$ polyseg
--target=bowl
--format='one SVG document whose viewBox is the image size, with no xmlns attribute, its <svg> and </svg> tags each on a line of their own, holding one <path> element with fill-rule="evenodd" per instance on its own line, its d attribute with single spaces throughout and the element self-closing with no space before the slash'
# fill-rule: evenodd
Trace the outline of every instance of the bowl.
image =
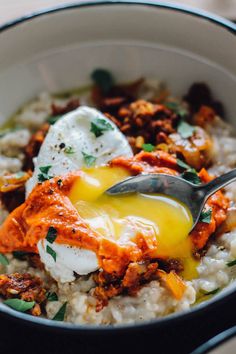
<svg viewBox="0 0 236 354">
<path fill-rule="evenodd" d="M 235 353 L 236 341 L 236 327 L 233 327 L 228 330 L 221 333 L 205 343 L 194 351 L 192 354 L 233 354 Z"/>
<path fill-rule="evenodd" d="M 121 81 L 133 80 L 139 77 L 155 77 L 168 83 L 170 90 L 174 95 L 181 96 L 193 82 L 203 81 L 209 84 L 215 97 L 224 103 L 227 119 L 236 125 L 235 119 L 236 115 L 235 95 L 236 87 L 236 51 L 234 50 L 236 42 L 236 26 L 229 21 L 208 13 L 180 6 L 158 2 L 118 1 L 95 1 L 88 3 L 75 3 L 44 10 L 15 20 L 0 27 L 0 123 L 4 122 L 21 105 L 43 91 L 58 92 L 74 87 L 86 85 L 90 82 L 90 74 L 95 68 L 100 67 L 108 69 Z M 165 318 L 145 323 L 112 327 L 98 326 L 84 326 L 52 321 L 16 312 L 1 304 L 0 309 L 1 314 L 24 323 L 50 329 L 85 335 L 110 335 L 121 334 L 128 335 L 153 331 L 162 333 L 165 328 L 174 328 L 181 323 L 185 324 L 216 309 L 235 295 L 236 291 L 232 286 L 212 300 L 194 307 L 191 311 L 171 315 Z M 134 342 L 139 343 L 137 336 Z"/>
</svg>

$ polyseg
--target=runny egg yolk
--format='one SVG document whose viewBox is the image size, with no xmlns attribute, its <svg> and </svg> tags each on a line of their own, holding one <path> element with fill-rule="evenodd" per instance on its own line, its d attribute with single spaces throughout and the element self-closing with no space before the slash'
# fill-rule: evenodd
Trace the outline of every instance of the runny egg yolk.
<svg viewBox="0 0 236 354">
<path fill-rule="evenodd" d="M 117 167 L 112 168 L 104 166 L 83 170 L 80 178 L 77 179 L 72 188 L 69 196 L 72 203 L 76 208 L 81 217 L 95 230 L 103 236 L 115 240 L 119 243 L 131 242 L 138 232 L 145 236 L 152 237 L 156 240 L 156 247 L 155 256 L 158 258 L 176 258 L 181 259 L 184 265 L 184 270 L 183 275 L 185 279 L 190 279 L 196 277 L 196 267 L 197 263 L 192 256 L 192 250 L 190 238 L 188 236 L 193 223 L 191 214 L 187 207 L 182 203 L 167 196 L 158 194 L 131 194 L 116 196 L 109 196 L 104 193 L 108 188 L 130 176 L 127 170 Z"/>
</svg>

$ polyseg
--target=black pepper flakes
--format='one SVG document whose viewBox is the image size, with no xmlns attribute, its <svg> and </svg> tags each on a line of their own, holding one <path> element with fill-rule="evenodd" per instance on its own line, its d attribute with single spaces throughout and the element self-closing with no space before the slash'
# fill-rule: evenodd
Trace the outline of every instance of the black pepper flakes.
<svg viewBox="0 0 236 354">
<path fill-rule="evenodd" d="M 60 179 L 57 181 L 57 184 L 60 188 L 63 184 L 62 179 Z"/>
<path fill-rule="evenodd" d="M 65 148 L 66 144 L 65 146 L 65 143 L 60 143 L 59 148 L 61 149 Z"/>
</svg>

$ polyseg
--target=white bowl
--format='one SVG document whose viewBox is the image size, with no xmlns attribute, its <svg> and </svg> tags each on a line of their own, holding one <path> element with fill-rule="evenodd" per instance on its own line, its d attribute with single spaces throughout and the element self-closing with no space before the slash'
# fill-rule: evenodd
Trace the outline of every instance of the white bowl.
<svg viewBox="0 0 236 354">
<path fill-rule="evenodd" d="M 4 26 L 0 30 L 0 122 L 5 121 L 21 104 L 43 91 L 53 92 L 86 84 L 90 81 L 90 73 L 94 68 L 103 67 L 111 70 L 120 81 L 134 80 L 141 76 L 155 78 L 166 81 L 174 95 L 183 95 L 194 81 L 203 81 L 208 83 L 216 97 L 224 103 L 228 118 L 233 121 L 236 116 L 235 94 L 236 90 L 236 49 L 235 26 L 228 21 L 214 16 L 171 6 L 164 5 L 158 2 L 146 4 L 114 2 L 95 3 L 66 6 L 31 15 Z"/>
<path fill-rule="evenodd" d="M 235 94 L 236 90 L 236 29 L 233 23 L 213 15 L 176 6 L 156 2 L 150 3 L 126 2 L 98 2 L 74 4 L 44 11 L 30 15 L 7 24 L 0 28 L 0 123 L 4 122 L 21 104 L 43 91 L 53 92 L 85 85 L 90 81 L 90 74 L 96 67 L 109 69 L 119 81 L 129 81 L 142 76 L 166 81 L 174 95 L 183 95 L 192 83 L 202 81 L 207 83 L 211 87 L 216 98 L 223 102 L 229 120 L 233 123 L 236 116 Z M 18 313 L 0 305 L 2 311 L 16 317 L 40 324 L 61 328 L 78 329 L 82 327 L 65 323 L 58 323 Z M 185 314 L 174 314 L 165 319 L 155 321 L 156 325 L 193 314 L 209 307 L 209 305 L 202 304 Z M 87 327 L 88 330 L 99 331 L 98 327 Z M 142 329 L 144 324 L 135 327 Z"/>
</svg>

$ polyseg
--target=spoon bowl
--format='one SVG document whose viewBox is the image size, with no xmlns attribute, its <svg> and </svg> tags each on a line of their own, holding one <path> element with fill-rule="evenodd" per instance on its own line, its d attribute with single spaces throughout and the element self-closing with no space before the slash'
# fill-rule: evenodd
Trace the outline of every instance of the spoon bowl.
<svg viewBox="0 0 236 354">
<path fill-rule="evenodd" d="M 176 199 L 185 204 L 190 210 L 193 220 L 193 229 L 198 221 L 205 204 L 208 198 L 217 191 L 224 187 L 228 184 L 236 180 L 236 169 L 235 169 L 214 179 L 208 183 L 204 184 L 196 185 L 180 177 L 164 174 L 142 174 L 128 178 L 123 181 L 116 184 L 109 188 L 105 193 L 109 195 L 116 195 L 134 193 L 152 194 L 157 193 L 163 194 Z"/>
</svg>

